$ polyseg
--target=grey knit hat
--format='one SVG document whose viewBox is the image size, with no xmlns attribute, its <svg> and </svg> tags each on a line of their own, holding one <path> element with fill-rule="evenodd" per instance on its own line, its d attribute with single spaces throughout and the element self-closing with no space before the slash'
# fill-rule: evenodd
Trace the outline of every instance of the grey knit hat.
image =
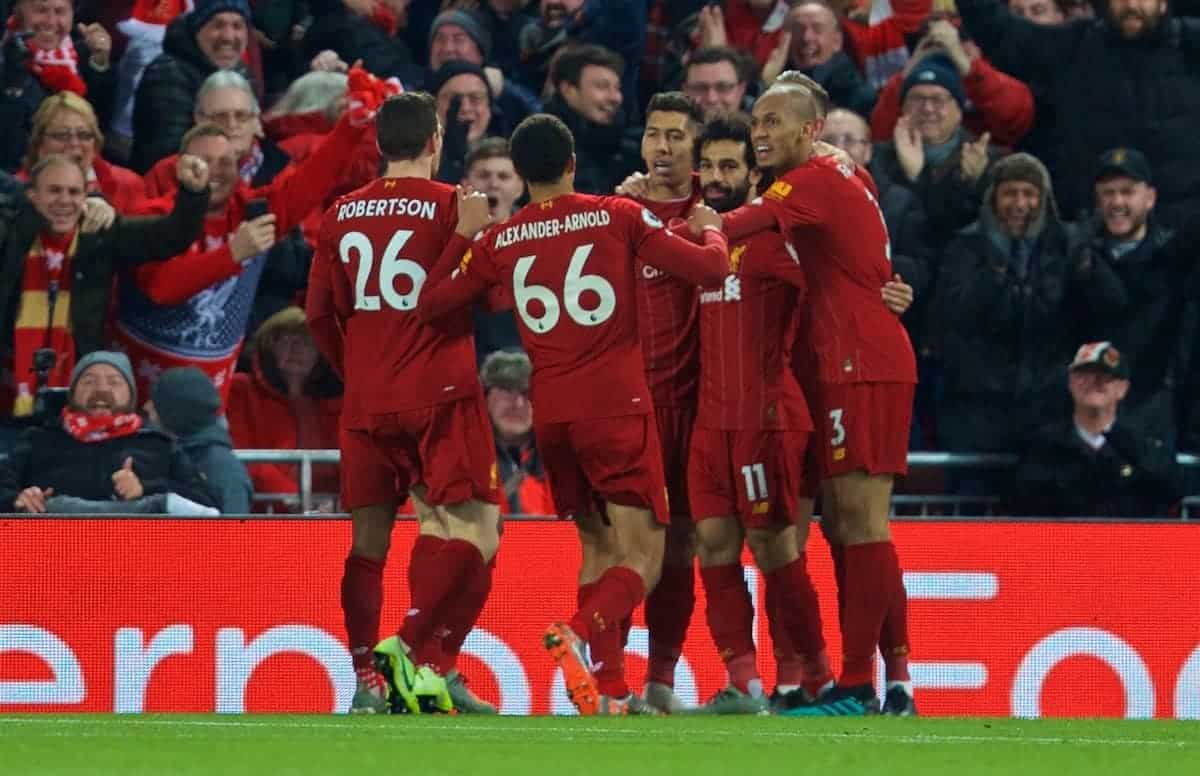
<svg viewBox="0 0 1200 776">
<path fill-rule="evenodd" d="M 135 408 L 138 404 L 137 397 L 137 389 L 131 364 L 127 356 L 123 353 L 115 351 L 92 351 L 78 360 L 72 373 L 70 386 L 72 394 L 78 380 L 87 369 L 98 364 L 106 364 L 116 369 L 125 379 L 130 387 L 132 403 Z"/>
<path fill-rule="evenodd" d="M 477 45 L 486 64 L 491 54 L 492 43 L 491 34 L 481 19 L 469 11 L 461 10 L 449 10 L 438 15 L 434 20 L 430 28 L 429 39 L 431 45 L 438 30 L 443 26 L 449 24 L 460 27 Z"/>
<path fill-rule="evenodd" d="M 193 366 L 168 369 L 163 372 L 151 388 L 151 398 L 163 429 L 179 437 L 188 437 L 211 425 L 216 421 L 221 404 L 219 395 L 210 377 L 201 370 Z"/>
<path fill-rule="evenodd" d="M 485 359 L 481 368 L 481 381 L 485 391 L 494 387 L 520 392 L 528 392 L 532 367 L 529 357 L 522 351 L 501 351 L 490 353 Z"/>
</svg>

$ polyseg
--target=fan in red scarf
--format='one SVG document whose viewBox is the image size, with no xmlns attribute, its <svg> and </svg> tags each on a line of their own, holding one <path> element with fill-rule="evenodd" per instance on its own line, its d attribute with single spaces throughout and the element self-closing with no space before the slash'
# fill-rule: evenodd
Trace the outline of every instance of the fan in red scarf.
<svg viewBox="0 0 1200 776">
<path fill-rule="evenodd" d="M 28 34 L 29 59 L 28 67 L 45 89 L 52 92 L 69 91 L 82 96 L 86 95 L 87 87 L 79 71 L 79 54 L 71 37 L 74 11 L 70 0 L 19 0 L 7 22 L 6 36 Z M 100 24 L 81 25 L 77 28 L 90 55 L 90 66 L 97 71 L 105 71 L 109 66 L 112 43 L 111 37 Z"/>
</svg>

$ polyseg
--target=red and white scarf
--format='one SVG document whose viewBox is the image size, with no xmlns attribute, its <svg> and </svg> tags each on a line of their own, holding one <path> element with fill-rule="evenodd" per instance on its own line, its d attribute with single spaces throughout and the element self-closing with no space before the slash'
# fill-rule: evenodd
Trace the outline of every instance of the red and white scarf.
<svg viewBox="0 0 1200 776">
<path fill-rule="evenodd" d="M 78 241 L 76 233 L 58 236 L 43 232 L 34 242 L 27 253 L 21 281 L 21 294 L 14 334 L 13 369 L 15 388 L 12 406 L 14 417 L 32 414 L 36 377 L 33 367 L 34 352 L 41 347 L 53 347 L 59 358 L 48 376 L 48 385 L 52 387 L 68 387 L 75 360 L 75 347 L 69 324 L 71 267 Z M 50 301 L 52 288 L 55 292 L 54 319 L 50 319 Z"/>
<path fill-rule="evenodd" d="M 80 96 L 86 96 L 86 86 L 78 72 L 78 55 L 70 35 L 65 35 L 55 49 L 43 49 L 29 42 L 32 55 L 28 66 L 43 87 L 50 92 L 70 91 Z M 21 31 L 16 16 L 9 17 L 7 25 L 8 35 L 16 34 Z"/>
<path fill-rule="evenodd" d="M 192 0 L 136 0 L 131 11 L 131 17 L 118 23 L 117 28 L 131 38 L 149 38 L 161 42 L 168 24 L 175 18 L 191 10 L 193 5 Z"/>
<path fill-rule="evenodd" d="M 140 429 L 143 422 L 141 417 L 135 413 L 129 413 L 110 415 L 91 415 L 85 412 L 74 411 L 64 407 L 62 414 L 64 430 L 77 440 L 84 443 L 100 442 L 132 435 Z"/>
</svg>

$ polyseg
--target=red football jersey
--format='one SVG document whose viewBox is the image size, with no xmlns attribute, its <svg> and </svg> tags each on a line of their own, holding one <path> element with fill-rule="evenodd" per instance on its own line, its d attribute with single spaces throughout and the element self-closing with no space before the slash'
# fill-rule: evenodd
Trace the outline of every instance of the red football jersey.
<svg viewBox="0 0 1200 776">
<path fill-rule="evenodd" d="M 697 400 L 696 394 L 699 374 L 699 360 L 697 288 L 656 268 L 652 263 L 638 261 L 637 303 L 640 335 L 649 388 L 655 406 L 694 406 Z M 639 199 L 635 200 L 667 224 L 674 218 L 685 218 L 700 197 L 699 190 L 694 190 L 691 196 L 680 200 L 661 202 Z"/>
<path fill-rule="evenodd" d="M 705 230 L 703 247 L 670 233 L 653 213 L 628 199 L 571 193 L 525 207 L 509 221 L 489 229 L 464 256 L 452 276 L 450 265 L 440 266 L 421 300 L 421 316 L 431 320 L 480 296 L 490 284 L 510 287 L 522 343 L 532 362 L 531 395 L 538 423 L 650 413 L 652 408 L 638 331 L 636 259 L 653 259 L 655 266 L 696 285 L 719 282 L 728 269 L 725 237 L 715 230 Z"/>
<path fill-rule="evenodd" d="M 717 430 L 778 430 L 811 431 L 813 427 L 806 401 L 794 375 L 791 362 L 805 286 L 805 273 L 779 233 L 771 230 L 730 246 L 730 273 L 719 288 L 700 290 L 700 359 L 701 373 L 697 422 L 700 427 Z"/>
<path fill-rule="evenodd" d="M 915 383 L 917 379 L 915 358 L 910 340 L 898 316 L 892 313 L 881 300 L 880 289 L 892 276 L 890 241 L 879 205 L 863 177 L 829 157 L 815 157 L 780 177 L 756 203 L 739 209 L 724 220 L 731 239 L 743 237 L 761 227 L 763 209 L 770 213 L 798 254 L 808 280 L 807 315 L 804 326 L 815 354 L 819 380 L 824 383 L 885 382 Z"/>
<path fill-rule="evenodd" d="M 448 185 L 420 178 L 384 178 L 336 200 L 323 217 L 312 276 L 327 280 L 337 316 L 343 321 L 345 386 L 343 421 L 348 428 L 364 428 L 370 415 L 423 408 L 477 394 L 481 390 L 477 377 L 472 323 L 470 313 L 445 319 L 434 326 L 420 322 L 415 310 L 425 282 L 453 233 L 458 219 L 455 189 Z"/>
</svg>

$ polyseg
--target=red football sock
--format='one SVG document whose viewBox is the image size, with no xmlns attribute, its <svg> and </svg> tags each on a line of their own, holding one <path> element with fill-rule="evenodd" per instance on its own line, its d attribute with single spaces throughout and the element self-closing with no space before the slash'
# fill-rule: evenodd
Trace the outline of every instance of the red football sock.
<svg viewBox="0 0 1200 776">
<path fill-rule="evenodd" d="M 599 693 L 612 698 L 622 698 L 628 695 L 630 691 L 625 680 L 624 667 L 624 645 L 622 637 L 626 630 L 619 628 L 593 629 L 592 639 L 588 644 L 590 658 L 593 664 L 593 673 Z"/>
<path fill-rule="evenodd" d="M 720 566 L 702 567 L 700 571 L 707 601 L 706 614 L 710 633 L 721 657 L 731 674 L 731 681 L 747 683 L 751 679 L 757 678 L 756 667 L 749 678 L 745 673 L 746 662 L 744 656 L 756 654 L 753 638 L 753 607 L 740 564 L 729 564 Z M 735 669 L 739 671 L 739 677 L 732 676 Z M 751 660 L 749 665 L 754 666 L 757 661 Z M 735 664 L 738 658 L 744 659 Z M 745 692 L 745 686 L 739 688 Z"/>
<path fill-rule="evenodd" d="M 882 625 L 879 643 L 885 666 L 885 676 L 888 681 L 911 681 L 908 664 L 909 646 L 907 623 L 907 594 L 903 582 L 902 572 L 892 578 L 895 583 L 887 612 Z M 895 563 L 896 570 L 902 569 L 897 556 Z M 889 544 L 892 555 L 896 555 L 894 544 Z"/>
<path fill-rule="evenodd" d="M 773 585 L 768 581 L 765 587 L 765 605 L 767 613 L 769 631 L 774 647 L 773 653 L 776 664 L 776 686 L 782 685 L 799 687 L 803 685 L 805 665 L 803 658 L 796 650 L 788 630 L 783 624 L 784 616 L 779 610 L 779 596 L 778 585 Z"/>
<path fill-rule="evenodd" d="M 373 666 L 373 649 L 379 640 L 379 626 L 383 592 L 383 562 L 351 554 L 346 558 L 341 586 L 341 603 L 354 668 L 359 671 Z"/>
<path fill-rule="evenodd" d="M 800 684 L 812 694 L 833 678 L 829 665 L 823 633 L 818 598 L 806 568 L 806 553 L 801 553 L 797 558 L 787 565 L 765 575 L 768 593 L 776 602 L 776 610 L 768 610 L 769 616 L 776 615 L 791 641 L 791 647 L 801 662 L 802 678 Z"/>
<path fill-rule="evenodd" d="M 660 683 L 673 687 L 676 666 L 680 657 L 695 603 L 694 565 L 687 566 L 664 565 L 660 581 L 654 590 L 647 598 L 645 608 L 646 622 L 649 633 L 649 643 L 647 681 Z"/>
<path fill-rule="evenodd" d="M 882 625 L 895 590 L 896 580 L 901 574 L 893 544 L 889 541 L 845 546 L 846 577 L 846 603 L 842 629 L 844 660 L 840 684 L 847 687 L 873 683 L 876 647 L 880 637 Z"/>
<path fill-rule="evenodd" d="M 437 635 L 440 642 L 440 631 L 443 627 L 448 604 L 455 593 L 477 575 L 484 566 L 482 555 L 474 545 L 464 540 L 453 539 L 446 542 L 429 563 L 420 563 L 416 569 L 410 568 L 412 583 L 410 594 L 410 607 L 398 635 L 416 655 L 421 655 L 429 640 Z"/>
<path fill-rule="evenodd" d="M 442 653 L 441 660 L 438 664 L 439 672 L 444 676 L 454 668 L 464 642 L 476 623 L 485 605 L 492 588 L 492 580 L 495 567 L 495 556 L 492 561 L 482 568 L 462 589 L 461 593 L 451 602 L 445 618 L 447 633 L 441 640 Z"/>
<path fill-rule="evenodd" d="M 584 598 L 584 602 L 569 623 L 576 634 L 590 645 L 597 633 L 608 630 L 616 633 L 619 641 L 621 622 L 630 615 L 645 596 L 645 587 L 640 575 L 626 567 L 617 566 L 608 569 L 592 587 L 591 594 Z M 584 586 L 580 586 L 580 598 L 583 598 Z"/>
<path fill-rule="evenodd" d="M 436 536 L 418 534 L 411 549 L 407 577 L 408 588 L 411 598 L 415 589 L 431 575 L 437 573 L 435 564 L 437 554 L 445 545 L 447 540 Z M 423 644 L 408 644 L 413 651 L 411 658 L 419 665 L 424 664 L 437 665 L 441 659 L 441 639 L 436 631 L 434 635 Z"/>
<path fill-rule="evenodd" d="M 830 542 L 829 547 L 833 563 L 837 590 L 837 595 L 839 626 L 841 625 L 844 617 L 845 599 L 845 546 Z"/>
</svg>

